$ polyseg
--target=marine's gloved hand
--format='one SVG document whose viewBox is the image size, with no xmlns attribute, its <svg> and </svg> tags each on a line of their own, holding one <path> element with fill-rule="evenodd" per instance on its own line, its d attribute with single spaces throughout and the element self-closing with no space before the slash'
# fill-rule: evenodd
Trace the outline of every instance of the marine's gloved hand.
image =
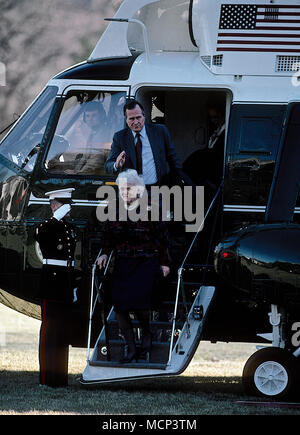
<svg viewBox="0 0 300 435">
<path fill-rule="evenodd" d="M 61 220 L 71 209 L 71 208 L 70 204 L 65 204 L 60 207 L 53 213 L 53 217 L 58 220 Z"/>
</svg>

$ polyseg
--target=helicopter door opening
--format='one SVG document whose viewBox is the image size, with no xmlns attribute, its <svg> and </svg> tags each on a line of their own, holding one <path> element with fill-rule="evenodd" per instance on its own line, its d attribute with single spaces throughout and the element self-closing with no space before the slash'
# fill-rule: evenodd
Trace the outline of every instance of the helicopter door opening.
<svg viewBox="0 0 300 435">
<path fill-rule="evenodd" d="M 163 88 L 143 87 L 138 90 L 136 97 L 144 106 L 148 122 L 165 124 L 169 131 L 184 172 L 185 172 L 195 185 L 204 187 L 204 215 L 211 208 L 205 220 L 203 229 L 193 244 L 193 249 L 191 249 L 189 261 L 193 263 L 204 264 L 211 262 L 213 241 L 221 237 L 222 232 L 221 223 L 221 196 L 222 192 L 219 188 L 223 180 L 224 172 L 226 133 L 231 101 L 231 94 L 227 91 L 221 90 L 217 91 L 211 90 L 179 88 Z M 180 267 L 182 261 L 191 244 L 194 234 L 186 234 L 185 225 L 179 225 L 175 222 L 170 225 L 171 241 L 173 248 L 173 260 Z M 170 185 L 176 180 L 170 173 Z M 213 204 L 212 203 L 217 192 L 219 192 Z"/>
<path fill-rule="evenodd" d="M 221 180 L 223 175 L 224 151 L 226 132 L 226 106 L 230 101 L 230 95 L 223 91 L 212 91 L 193 89 L 158 89 L 140 88 L 137 93 L 137 99 L 144 105 L 148 122 L 165 124 L 170 132 L 179 159 L 185 171 L 196 185 L 202 185 L 215 191 Z"/>
</svg>

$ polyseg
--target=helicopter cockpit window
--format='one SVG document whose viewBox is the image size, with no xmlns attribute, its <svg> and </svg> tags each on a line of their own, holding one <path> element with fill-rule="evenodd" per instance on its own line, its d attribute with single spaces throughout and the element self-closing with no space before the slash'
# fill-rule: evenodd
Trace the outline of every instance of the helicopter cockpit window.
<svg viewBox="0 0 300 435">
<path fill-rule="evenodd" d="M 51 112 L 58 88 L 55 86 L 48 86 L 33 104 L 7 136 L 3 140 L 0 145 L 0 153 L 5 157 L 12 161 L 21 168 L 23 168 L 29 172 L 33 170 L 34 165 L 42 138 Z"/>
<path fill-rule="evenodd" d="M 123 106 L 125 102 L 126 92 L 88 91 L 73 91 L 68 94 L 61 113 L 54 136 L 45 161 L 45 167 L 50 173 L 65 174 L 96 175 L 105 175 L 104 165 L 110 150 L 113 136 L 115 132 L 123 128 Z"/>
</svg>

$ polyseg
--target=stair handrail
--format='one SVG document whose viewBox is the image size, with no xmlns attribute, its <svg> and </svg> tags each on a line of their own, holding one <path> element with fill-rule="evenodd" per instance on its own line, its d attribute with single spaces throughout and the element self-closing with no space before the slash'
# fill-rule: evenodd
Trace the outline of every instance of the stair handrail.
<svg viewBox="0 0 300 435">
<path fill-rule="evenodd" d="M 101 247 L 96 258 L 93 264 L 92 269 L 91 291 L 90 301 L 89 320 L 88 338 L 87 349 L 87 361 L 91 360 L 90 359 L 91 332 L 92 320 L 97 302 L 99 299 L 98 295 L 102 287 L 103 281 L 101 282 L 99 287 L 97 296 L 94 301 L 95 274 L 97 266 L 97 262 L 101 254 L 102 250 L 102 248 Z M 111 252 L 107 262 L 106 263 L 103 275 L 105 276 L 109 266 L 113 252 L 112 250 Z"/>
<path fill-rule="evenodd" d="M 206 219 L 212 208 L 217 199 L 217 198 L 222 190 L 223 186 L 223 181 L 222 181 L 219 186 L 217 191 L 209 206 L 207 211 L 203 219 L 202 220 L 201 224 L 200 224 L 196 233 L 185 256 L 180 267 L 181 268 L 183 268 L 186 261 L 195 242 L 197 238 L 200 231 L 204 224 Z"/>
<path fill-rule="evenodd" d="M 223 180 L 222 180 L 214 197 L 211 202 L 205 215 L 201 222 L 195 235 L 183 260 L 180 267 L 178 269 L 178 274 L 177 287 L 175 301 L 174 310 L 172 318 L 172 328 L 170 344 L 169 351 L 169 355 L 168 364 L 170 363 L 172 355 L 174 338 L 175 326 L 177 313 L 179 296 L 180 289 L 181 287 L 183 296 L 185 291 L 184 288 L 184 283 L 182 277 L 184 269 L 184 265 L 198 236 L 199 233 L 204 224 L 207 217 L 211 210 L 219 195 L 222 190 L 223 184 Z M 188 331 L 189 329 L 189 323 L 188 325 Z M 188 321 L 188 316 L 187 319 Z"/>
</svg>

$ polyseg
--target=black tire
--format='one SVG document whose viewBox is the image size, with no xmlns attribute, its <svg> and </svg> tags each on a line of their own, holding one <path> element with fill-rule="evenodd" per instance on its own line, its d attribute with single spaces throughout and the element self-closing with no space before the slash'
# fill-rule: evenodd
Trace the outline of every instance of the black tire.
<svg viewBox="0 0 300 435">
<path fill-rule="evenodd" d="M 294 388 L 297 384 L 299 365 L 297 359 L 289 351 L 275 347 L 268 347 L 259 350 L 252 355 L 245 364 L 243 372 L 243 384 L 246 394 L 251 395 L 280 399 L 284 399 L 292 396 L 294 392 Z"/>
</svg>

